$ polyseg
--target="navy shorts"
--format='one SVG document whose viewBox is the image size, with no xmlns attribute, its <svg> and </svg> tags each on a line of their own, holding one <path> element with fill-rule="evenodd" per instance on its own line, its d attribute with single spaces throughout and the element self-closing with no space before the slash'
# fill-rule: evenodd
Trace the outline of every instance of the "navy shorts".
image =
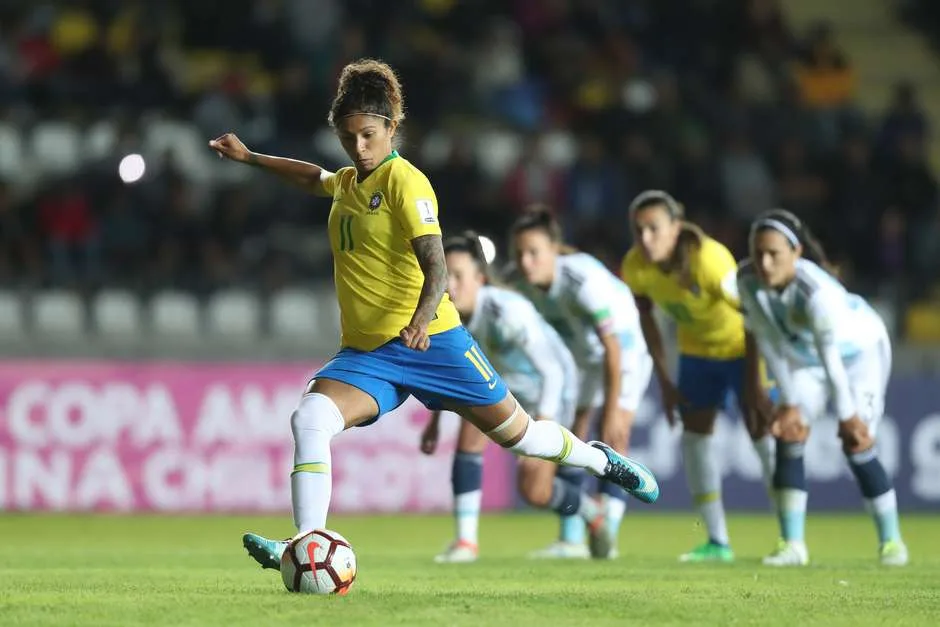
<svg viewBox="0 0 940 627">
<path fill-rule="evenodd" d="M 682 354 L 679 359 L 678 389 L 689 404 L 689 409 L 693 411 L 712 408 L 729 408 L 732 393 L 739 399 L 743 399 L 743 393 L 746 363 L 745 357 L 727 360 L 699 357 Z M 771 400 L 776 402 L 780 394 L 770 380 L 768 391 Z"/>
</svg>

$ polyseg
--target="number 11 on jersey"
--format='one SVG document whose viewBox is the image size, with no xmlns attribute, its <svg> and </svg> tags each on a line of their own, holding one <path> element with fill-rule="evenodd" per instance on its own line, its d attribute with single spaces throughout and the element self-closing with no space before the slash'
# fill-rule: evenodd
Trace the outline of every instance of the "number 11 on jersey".
<svg viewBox="0 0 940 627">
<path fill-rule="evenodd" d="M 346 252 L 350 252 L 354 250 L 354 243 L 352 235 L 352 223 L 354 215 L 342 215 L 339 219 L 340 251 Z"/>
</svg>

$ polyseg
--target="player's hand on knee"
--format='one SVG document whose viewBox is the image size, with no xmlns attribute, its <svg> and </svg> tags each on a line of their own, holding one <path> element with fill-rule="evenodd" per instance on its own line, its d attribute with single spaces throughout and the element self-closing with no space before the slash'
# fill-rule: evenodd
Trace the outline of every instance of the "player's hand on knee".
<svg viewBox="0 0 940 627">
<path fill-rule="evenodd" d="M 675 425 L 678 419 L 680 410 L 688 407 L 688 402 L 674 384 L 670 382 L 661 382 L 660 386 L 661 388 L 662 402 L 668 423 L 671 427 Z"/>
<path fill-rule="evenodd" d="M 774 421 L 774 411 L 773 404 L 766 393 L 762 391 L 754 394 L 748 394 L 745 403 L 745 416 L 747 429 L 752 440 L 757 440 L 771 433 L 771 428 Z"/>
<path fill-rule="evenodd" d="M 251 153 L 240 139 L 233 133 L 227 133 L 209 142 L 209 146 L 222 158 L 227 158 L 234 161 L 241 162 L 247 162 Z"/>
<path fill-rule="evenodd" d="M 798 407 L 787 405 L 781 405 L 775 409 L 772 416 L 771 431 L 774 437 L 787 442 L 804 442 L 808 436 L 809 429 L 803 422 Z"/>
<path fill-rule="evenodd" d="M 868 425 L 857 416 L 853 416 L 847 420 L 840 421 L 838 429 L 838 435 L 843 444 L 843 449 L 846 454 L 852 454 L 861 452 L 870 449 L 874 444 L 874 440 L 871 435 Z"/>
<path fill-rule="evenodd" d="M 420 450 L 427 455 L 433 454 L 436 450 L 439 439 L 439 429 L 437 420 L 431 420 L 424 429 L 421 436 L 420 445 Z"/>
<path fill-rule="evenodd" d="M 409 348 L 420 351 L 426 351 L 430 345 L 430 339 L 427 333 L 427 328 L 414 325 L 410 325 L 400 330 L 400 337 L 403 343 Z"/>
</svg>

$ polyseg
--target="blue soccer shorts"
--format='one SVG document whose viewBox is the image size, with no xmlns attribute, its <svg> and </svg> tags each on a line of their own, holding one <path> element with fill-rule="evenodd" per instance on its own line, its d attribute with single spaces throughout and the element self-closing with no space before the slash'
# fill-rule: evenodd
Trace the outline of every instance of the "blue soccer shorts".
<svg viewBox="0 0 940 627">
<path fill-rule="evenodd" d="M 373 397 L 380 409 L 376 418 L 363 424 L 368 424 L 402 404 L 411 394 L 431 410 L 458 407 L 491 405 L 502 401 L 508 393 L 506 385 L 467 330 L 462 326 L 431 336 L 429 350 L 422 352 L 408 348 L 397 338 L 371 351 L 363 351 L 347 347 L 342 349 L 314 375 L 313 379 L 332 379 L 352 385 Z"/>
</svg>

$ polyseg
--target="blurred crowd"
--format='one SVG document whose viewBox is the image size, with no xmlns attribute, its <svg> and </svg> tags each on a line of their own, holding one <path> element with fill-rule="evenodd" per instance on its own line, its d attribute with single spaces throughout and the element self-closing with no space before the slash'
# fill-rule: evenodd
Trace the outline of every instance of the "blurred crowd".
<svg viewBox="0 0 940 627">
<path fill-rule="evenodd" d="M 405 87 L 407 114 L 402 153 L 427 172 L 439 196 L 444 229 L 476 228 L 503 243 L 507 226 L 526 204 L 539 201 L 555 207 L 570 242 L 615 265 L 631 240 L 625 217 L 630 198 L 647 187 L 669 189 L 685 206 L 688 215 L 743 256 L 748 221 L 771 206 L 792 209 L 812 225 L 855 287 L 869 292 L 903 277 L 916 293 L 938 274 L 937 180 L 925 157 L 930 130 L 913 85 L 899 84 L 883 115 L 873 120 L 854 108 L 855 70 L 826 23 L 802 33 L 791 30 L 776 0 L 322 0 L 8 0 L 0 5 L 0 124 L 25 135 L 49 119 L 87 130 L 104 119 L 116 129 L 112 153 L 82 160 L 74 171 L 0 179 L 0 285 L 66 285 L 87 288 L 118 283 L 143 290 L 172 284 L 201 293 L 238 283 L 267 288 L 329 276 L 322 238 L 327 206 L 268 179 L 199 176 L 170 151 L 148 156 L 146 176 L 128 185 L 117 177 L 119 156 L 143 150 L 145 124 L 155 118 L 187 121 L 204 140 L 233 129 L 253 149 L 341 166 L 334 142 L 324 141 L 325 118 L 339 70 L 346 62 L 364 56 L 381 56 L 397 69 Z M 479 146 L 481 134 L 498 131 L 501 141 Z"/>
</svg>

